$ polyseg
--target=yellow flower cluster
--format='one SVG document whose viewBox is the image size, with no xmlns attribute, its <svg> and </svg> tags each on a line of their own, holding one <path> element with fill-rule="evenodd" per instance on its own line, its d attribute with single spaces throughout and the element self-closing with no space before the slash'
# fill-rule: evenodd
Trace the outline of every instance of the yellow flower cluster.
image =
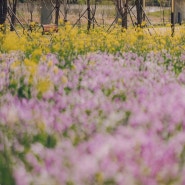
<svg viewBox="0 0 185 185">
<path fill-rule="evenodd" d="M 53 33 L 50 35 L 42 35 L 42 32 L 40 31 L 24 34 L 19 38 L 15 33 L 9 32 L 5 35 L 0 35 L 1 43 L 0 52 L 8 52 L 12 50 L 20 50 L 24 52 L 27 58 L 37 63 L 43 54 L 51 53 L 55 53 L 59 56 L 60 60 L 70 60 L 72 56 L 76 56 L 80 54 L 85 54 L 89 52 L 101 51 L 106 52 L 114 53 L 119 52 L 126 52 L 130 51 L 135 52 L 140 54 L 144 54 L 151 51 L 158 52 L 156 51 L 166 50 L 170 53 L 174 54 L 178 54 L 184 50 L 185 34 L 185 30 L 183 26 L 177 31 L 174 37 L 171 37 L 171 31 L 170 27 L 166 28 L 130 28 L 126 30 L 121 28 L 119 25 L 114 26 L 114 28 L 109 29 L 98 27 L 92 29 L 88 32 L 86 28 L 82 28 L 72 27 L 69 22 L 66 24 L 61 24 L 57 33 Z"/>
</svg>

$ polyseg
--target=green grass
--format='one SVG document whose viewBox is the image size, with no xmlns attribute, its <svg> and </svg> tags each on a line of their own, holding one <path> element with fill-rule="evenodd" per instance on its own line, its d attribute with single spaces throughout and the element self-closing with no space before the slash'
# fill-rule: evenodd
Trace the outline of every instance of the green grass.
<svg viewBox="0 0 185 185">
<path fill-rule="evenodd" d="M 163 15 L 163 11 L 154 11 L 156 12 L 151 12 L 147 13 L 148 16 L 152 16 L 158 18 L 162 16 Z M 164 14 L 165 18 L 167 15 L 169 18 L 170 14 L 170 10 L 164 10 Z"/>
</svg>

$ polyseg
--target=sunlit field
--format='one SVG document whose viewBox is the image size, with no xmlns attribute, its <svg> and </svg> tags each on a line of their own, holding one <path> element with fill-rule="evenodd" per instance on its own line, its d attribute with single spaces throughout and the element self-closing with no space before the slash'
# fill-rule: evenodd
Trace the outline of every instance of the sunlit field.
<svg viewBox="0 0 185 185">
<path fill-rule="evenodd" d="M 69 23 L 64 24 L 61 20 L 58 32 L 50 32 L 45 34 L 33 24 L 33 31 L 23 31 L 18 29 L 18 35 L 14 32 L 0 32 L 0 172 L 0 185 L 185 185 L 185 179 L 185 62 L 185 31 L 184 26 L 177 28 L 173 38 L 171 34 L 171 28 L 167 25 L 164 29 L 154 28 L 130 28 L 126 30 L 117 25 L 110 29 L 96 27 L 88 32 L 85 27 L 80 28 L 74 27 Z"/>
</svg>

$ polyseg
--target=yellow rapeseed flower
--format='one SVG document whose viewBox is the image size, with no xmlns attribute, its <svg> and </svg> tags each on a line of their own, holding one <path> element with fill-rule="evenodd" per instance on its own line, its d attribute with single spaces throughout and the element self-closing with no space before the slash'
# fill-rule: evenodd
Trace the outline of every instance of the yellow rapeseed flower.
<svg viewBox="0 0 185 185">
<path fill-rule="evenodd" d="M 38 61 L 40 58 L 42 54 L 42 49 L 40 48 L 36 48 L 32 53 L 31 55 L 31 59 L 35 61 Z"/>
<path fill-rule="evenodd" d="M 52 81 L 51 83 L 50 79 L 46 78 L 47 79 L 39 79 L 37 82 L 36 88 L 38 92 L 42 94 L 48 91 L 48 89 L 49 91 L 51 87 L 52 89 Z"/>
<path fill-rule="evenodd" d="M 24 60 L 24 64 L 25 66 L 27 71 L 29 72 L 30 76 L 29 82 L 32 83 L 33 81 L 33 76 L 36 74 L 37 70 L 37 64 L 32 60 L 26 59 Z"/>
<path fill-rule="evenodd" d="M 18 37 L 16 36 L 14 32 L 11 32 L 7 34 L 6 35 L 4 38 L 3 47 L 5 51 L 19 50 L 20 42 L 18 41 L 20 41 Z"/>
</svg>

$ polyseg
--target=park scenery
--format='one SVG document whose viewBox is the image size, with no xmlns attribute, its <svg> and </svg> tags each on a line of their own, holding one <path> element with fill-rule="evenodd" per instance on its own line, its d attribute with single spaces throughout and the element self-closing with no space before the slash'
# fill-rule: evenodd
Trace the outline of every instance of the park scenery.
<svg viewBox="0 0 185 185">
<path fill-rule="evenodd" d="M 181 26 L 168 24 L 154 27 L 143 22 L 139 25 L 124 27 L 120 18 L 112 25 L 89 25 L 84 22 L 80 26 L 62 18 L 57 19 L 57 26 L 47 30 L 33 21 L 26 30 L 19 24 L 13 27 L 13 31 L 9 30 L 10 23 L 6 20 L 0 27 L 0 185 L 185 185 L 185 28 L 183 24 Z"/>
</svg>

